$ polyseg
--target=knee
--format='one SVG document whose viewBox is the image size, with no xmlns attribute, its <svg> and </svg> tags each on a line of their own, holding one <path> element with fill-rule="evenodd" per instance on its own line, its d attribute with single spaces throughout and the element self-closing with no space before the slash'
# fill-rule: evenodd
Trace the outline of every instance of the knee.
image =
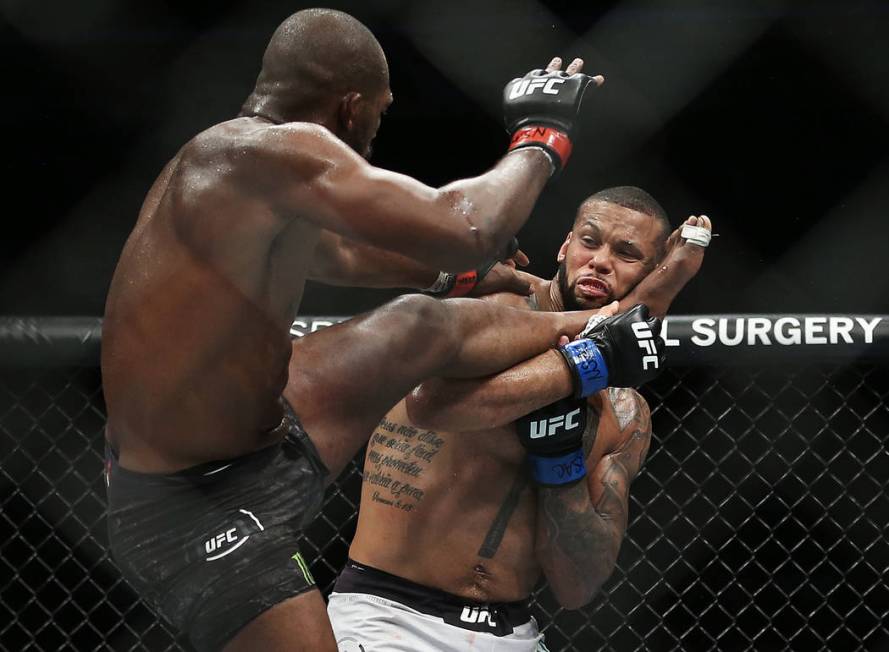
<svg viewBox="0 0 889 652">
<path fill-rule="evenodd" d="M 434 349 L 440 354 L 455 354 L 461 344 L 458 329 L 448 303 L 421 294 L 403 295 L 390 303 L 390 310 L 398 315 L 399 331 L 407 342 L 417 342 L 417 351 Z"/>
</svg>

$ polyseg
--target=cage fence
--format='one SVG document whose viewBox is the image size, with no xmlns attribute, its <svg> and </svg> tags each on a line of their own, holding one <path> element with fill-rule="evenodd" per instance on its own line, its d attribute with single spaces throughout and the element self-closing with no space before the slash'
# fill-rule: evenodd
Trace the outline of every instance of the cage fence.
<svg viewBox="0 0 889 652">
<path fill-rule="evenodd" d="M 614 574 L 591 604 L 578 611 L 562 610 L 543 584 L 533 593 L 532 606 L 551 650 L 876 650 L 889 648 L 889 536 L 889 459 L 886 448 L 889 419 L 888 317 L 714 317 L 669 319 L 670 366 L 660 378 L 643 390 L 652 408 L 655 435 L 650 455 L 631 492 L 631 521 Z M 142 604 L 118 572 L 107 550 L 102 452 L 104 416 L 98 360 L 100 322 L 94 319 L 6 319 L 0 321 L 0 646 L 7 650 L 174 650 L 190 648 Z M 356 520 L 362 473 L 354 461 L 328 491 L 322 512 L 300 542 L 320 587 L 327 593 L 345 560 Z M 297 337 L 342 318 L 301 319 L 291 332 Z M 846 337 L 831 338 L 832 318 L 853 324 Z"/>
</svg>

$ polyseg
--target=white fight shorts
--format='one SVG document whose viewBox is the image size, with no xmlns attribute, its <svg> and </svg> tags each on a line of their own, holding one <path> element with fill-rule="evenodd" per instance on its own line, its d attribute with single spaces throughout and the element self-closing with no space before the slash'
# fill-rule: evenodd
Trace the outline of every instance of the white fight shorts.
<svg viewBox="0 0 889 652">
<path fill-rule="evenodd" d="M 499 603 L 475 603 L 437 589 L 430 588 L 350 560 L 339 577 L 329 599 L 328 612 L 340 652 L 547 652 L 537 625 L 525 602 Z"/>
</svg>

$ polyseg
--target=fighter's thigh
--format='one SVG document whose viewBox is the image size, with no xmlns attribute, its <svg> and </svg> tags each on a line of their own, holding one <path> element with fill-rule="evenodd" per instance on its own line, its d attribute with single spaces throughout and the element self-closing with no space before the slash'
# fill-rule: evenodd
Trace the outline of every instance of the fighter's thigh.
<svg viewBox="0 0 889 652">
<path fill-rule="evenodd" d="M 294 341 L 288 382 L 284 395 L 300 419 L 333 478 L 366 442 L 373 428 L 386 413 L 418 383 L 432 374 L 451 357 L 454 345 L 442 324 L 446 314 L 440 303 L 427 297 L 413 296 L 400 298 L 374 311 Z"/>
<path fill-rule="evenodd" d="M 312 590 L 282 602 L 264 612 L 245 626 L 224 648 L 224 652 L 253 652 L 260 650 L 271 652 L 299 652 L 303 651 L 336 652 L 336 645 L 323 598 L 318 590 Z"/>
</svg>

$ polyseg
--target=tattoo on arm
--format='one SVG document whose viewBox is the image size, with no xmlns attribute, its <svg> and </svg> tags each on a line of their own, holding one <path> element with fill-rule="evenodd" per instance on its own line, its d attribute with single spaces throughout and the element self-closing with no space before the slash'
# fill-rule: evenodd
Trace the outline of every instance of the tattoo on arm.
<svg viewBox="0 0 889 652">
<path fill-rule="evenodd" d="M 551 583 L 555 580 L 580 585 L 587 600 L 611 574 L 628 521 L 629 486 L 641 467 L 649 448 L 651 432 L 648 406 L 636 391 L 624 389 L 609 389 L 609 401 L 620 430 L 619 446 L 600 460 L 590 475 L 589 482 L 562 489 L 542 489 L 540 493 L 539 516 L 544 529 L 540 547 L 543 563 Z M 589 443 L 590 449 L 595 437 Z"/>
<path fill-rule="evenodd" d="M 479 556 L 483 558 L 493 558 L 497 551 L 501 542 L 510 518 L 518 505 L 521 494 L 531 481 L 527 468 L 522 468 L 517 475 L 511 488 L 500 507 L 478 552 Z M 599 420 L 599 416 L 597 412 L 586 406 L 588 412 L 587 425 L 583 435 L 583 447 L 585 457 L 589 455 L 595 442 Z"/>
<path fill-rule="evenodd" d="M 582 482 L 568 488 L 556 489 L 541 489 L 539 497 L 539 512 L 543 517 L 545 536 L 541 551 L 553 561 L 560 560 L 568 566 L 563 575 L 567 581 L 596 584 L 584 593 L 591 594 L 601 582 L 597 579 L 590 583 L 590 570 L 610 557 L 611 538 L 607 530 L 607 526 L 590 503 L 587 487 Z"/>
<path fill-rule="evenodd" d="M 583 447 L 584 459 L 588 458 L 596 441 L 600 418 L 597 411 L 586 405 L 587 415 L 587 424 L 585 432 L 583 434 Z"/>
</svg>

